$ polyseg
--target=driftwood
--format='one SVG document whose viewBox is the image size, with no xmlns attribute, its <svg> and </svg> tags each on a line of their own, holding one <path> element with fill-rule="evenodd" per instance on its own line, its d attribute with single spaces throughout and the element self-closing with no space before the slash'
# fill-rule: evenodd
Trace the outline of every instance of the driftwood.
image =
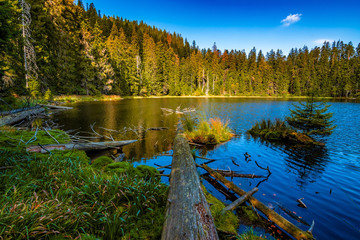
<svg viewBox="0 0 360 240">
<path fill-rule="evenodd" d="M 41 106 L 52 109 L 65 109 L 63 110 L 67 109 L 65 110 L 73 109 L 73 107 L 62 106 L 54 105 L 41 105 Z"/>
<path fill-rule="evenodd" d="M 226 211 L 231 211 L 233 210 L 246 201 L 255 193 L 259 190 L 256 186 L 255 188 L 254 188 L 229 205 L 222 210 L 223 214 Z"/>
<path fill-rule="evenodd" d="M 162 234 L 162 240 L 205 239 L 218 239 L 218 237 L 212 216 L 204 194 L 201 187 L 198 173 L 187 141 L 183 135 L 179 134 L 174 139 L 172 168 L 170 180 L 170 186 L 166 214 Z"/>
<path fill-rule="evenodd" d="M 305 225 L 310 227 L 310 224 L 303 220 L 293 212 L 281 205 L 282 204 L 277 203 L 277 204 L 282 211 L 283 211 L 292 218 L 297 221 Z"/>
<path fill-rule="evenodd" d="M 0 126 L 10 125 L 20 121 L 32 115 L 36 115 L 42 113 L 44 110 L 44 108 L 40 107 L 41 108 L 37 108 L 23 111 L 8 115 L 4 117 L 0 118 Z"/>
<path fill-rule="evenodd" d="M 74 149 L 86 151 L 93 150 L 104 150 L 104 149 L 120 147 L 136 142 L 138 140 L 125 140 L 127 141 L 123 141 L 101 142 L 79 143 L 57 144 L 53 144 L 38 146 L 30 146 L 25 149 L 29 152 L 33 152 L 46 153 L 47 151 L 56 150 L 70 150 Z"/>
<path fill-rule="evenodd" d="M 300 202 L 299 203 L 298 207 L 300 204 L 301 207 L 306 208 L 307 208 L 307 207 L 303 201 L 301 200 L 305 198 L 301 198 L 296 200 L 298 201 L 296 202 Z"/>
<path fill-rule="evenodd" d="M 290 234 L 293 237 L 298 240 L 303 239 L 314 239 L 311 233 L 304 231 L 300 229 L 278 214 L 274 211 L 270 209 L 265 205 L 255 198 L 251 196 L 248 201 L 257 209 L 269 218 L 273 222 Z M 217 179 L 217 180 L 221 182 L 230 189 L 241 196 L 246 194 L 246 192 L 238 187 L 232 182 L 226 179 L 220 174 L 216 172 L 207 166 L 203 164 L 203 168 L 210 173 L 210 175 Z"/>
<path fill-rule="evenodd" d="M 232 177 L 249 178 L 265 178 L 267 177 L 259 175 L 251 174 L 242 174 L 229 170 L 231 171 L 227 170 L 214 170 L 219 173 L 223 176 L 228 177 Z"/>
</svg>

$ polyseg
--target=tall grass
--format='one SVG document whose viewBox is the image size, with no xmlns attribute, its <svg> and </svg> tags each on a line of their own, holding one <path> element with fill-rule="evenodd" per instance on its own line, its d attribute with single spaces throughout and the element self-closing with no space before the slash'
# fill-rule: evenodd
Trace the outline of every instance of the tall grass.
<svg viewBox="0 0 360 240">
<path fill-rule="evenodd" d="M 161 183 L 159 178 L 142 178 L 135 174 L 121 174 L 107 173 L 90 167 L 88 158 L 83 151 L 71 151 L 61 152 L 53 151 L 53 155 L 35 154 L 30 154 L 19 148 L 1 148 L 0 150 L 0 160 L 1 166 L 13 167 L 0 170 L 0 236 L 4 239 L 49 239 L 58 238 L 74 239 L 79 237 L 90 239 L 100 238 L 107 239 L 136 238 L 158 239 L 161 234 L 161 230 L 164 218 L 167 194 L 167 186 Z"/>
<path fill-rule="evenodd" d="M 203 144 L 213 145 L 230 140 L 234 135 L 231 130 L 228 126 L 230 121 L 224 121 L 217 117 L 208 119 L 207 120 L 206 115 L 202 115 L 198 121 L 195 120 L 188 117 L 183 119 L 183 125 L 185 130 L 185 134 L 189 141 L 196 143 Z"/>
</svg>

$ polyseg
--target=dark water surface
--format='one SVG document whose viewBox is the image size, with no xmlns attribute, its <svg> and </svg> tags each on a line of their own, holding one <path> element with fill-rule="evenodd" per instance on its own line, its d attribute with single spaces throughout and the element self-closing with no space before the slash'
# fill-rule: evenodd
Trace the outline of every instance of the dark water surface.
<svg viewBox="0 0 360 240">
<path fill-rule="evenodd" d="M 282 146 L 274 146 L 263 143 L 244 134 L 255 122 L 264 118 L 281 119 L 288 115 L 293 101 L 272 100 L 266 99 L 190 98 L 160 98 L 158 99 L 130 99 L 113 102 L 86 102 L 74 104 L 74 109 L 57 113 L 52 117 L 66 130 L 81 128 L 81 131 L 90 131 L 90 124 L 96 122 L 95 130 L 103 134 L 110 134 L 100 127 L 118 130 L 128 127 L 141 129 L 136 133 L 144 139 L 123 148 L 127 159 L 133 159 L 135 164 L 162 165 L 167 165 L 171 163 L 171 157 L 157 155 L 170 152 L 178 118 L 175 114 L 165 116 L 160 108 L 162 107 L 175 109 L 180 104 L 181 108 L 190 107 L 196 107 L 200 111 L 206 112 L 208 117 L 215 116 L 230 120 L 230 127 L 236 131 L 240 136 L 207 152 L 197 152 L 211 158 L 219 160 L 210 164 L 211 168 L 230 169 L 244 173 L 266 175 L 266 172 L 255 165 L 254 160 L 264 167 L 269 166 L 272 173 L 268 181 L 261 183 L 255 197 L 282 215 L 303 230 L 307 231 L 308 227 L 290 218 L 278 207 L 278 203 L 294 212 L 309 224 L 315 219 L 314 236 L 318 239 L 360 239 L 360 103 L 344 102 L 331 102 L 330 111 L 334 113 L 333 121 L 337 126 L 332 135 L 322 140 L 326 143 L 326 148 L 312 149 L 293 149 Z M 232 180 L 243 189 L 248 191 L 258 184 L 259 179 L 237 179 Z M 129 132 L 125 136 L 111 133 L 115 140 L 128 139 L 135 139 L 135 134 Z M 224 202 L 229 203 L 226 198 L 207 183 L 208 190 Z M 168 127 L 170 130 L 142 132 L 141 128 L 151 127 Z M 302 197 L 308 208 L 301 208 L 297 206 L 297 200 Z M 252 161 L 247 163 L 243 158 L 246 151 L 252 156 Z M 169 174 L 171 170 L 166 170 L 164 174 Z M 232 161 L 241 166 L 235 166 Z"/>
</svg>

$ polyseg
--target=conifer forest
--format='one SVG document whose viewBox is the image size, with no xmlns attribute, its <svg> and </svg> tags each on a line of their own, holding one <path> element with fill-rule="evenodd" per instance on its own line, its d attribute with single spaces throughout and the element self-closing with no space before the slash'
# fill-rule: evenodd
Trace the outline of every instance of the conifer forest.
<svg viewBox="0 0 360 240">
<path fill-rule="evenodd" d="M 71 94 L 86 95 L 156 96 L 169 95 L 175 96 L 188 95 L 261 96 L 306 96 L 310 95 L 329 97 L 357 97 L 360 93 L 360 43 L 326 42 L 321 46 L 310 49 L 305 46 L 301 48 L 294 48 L 286 55 L 279 49 L 266 52 L 258 51 L 255 47 L 248 53 L 243 50 L 218 50 L 215 42 L 212 49 L 200 49 L 194 41 L 190 42 L 180 33 L 174 33 L 148 25 L 141 21 L 130 21 L 117 16 L 106 16 L 92 4 L 84 6 L 83 1 L 61 0 L 2 0 L 0 4 L 0 95 L 6 95 L 10 92 L 20 95 L 30 95 L 34 97 L 42 97 L 49 89 L 53 95 Z"/>
</svg>

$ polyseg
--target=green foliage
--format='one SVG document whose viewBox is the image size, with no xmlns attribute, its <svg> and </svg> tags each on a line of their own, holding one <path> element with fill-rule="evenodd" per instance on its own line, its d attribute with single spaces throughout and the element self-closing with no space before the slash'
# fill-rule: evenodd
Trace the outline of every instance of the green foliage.
<svg viewBox="0 0 360 240">
<path fill-rule="evenodd" d="M 107 94 L 148 96 L 155 95 L 213 95 L 236 96 L 240 95 L 275 96 L 305 96 L 310 92 L 315 92 L 317 96 L 347 97 L 357 96 L 359 89 L 360 44 L 355 48 L 352 43 L 335 42 L 331 45 L 327 43 L 310 50 L 306 47 L 299 49 L 292 49 L 286 57 L 281 50 L 271 51 L 266 54 L 253 48 L 250 52 L 232 50 L 221 52 L 216 48 L 199 50 L 195 43 L 191 46 L 180 34 L 167 32 L 142 22 L 132 21 L 114 16 L 100 16 L 93 3 L 85 10 L 82 3 L 76 4 L 72 1 L 26 0 L 31 6 L 32 23 L 31 28 L 33 43 L 36 53 L 36 61 L 38 66 L 39 80 L 30 79 L 30 96 L 40 97 L 48 87 L 56 94 L 70 94 L 93 95 Z M 0 4 L 0 92 L 4 97 L 10 90 L 24 96 L 25 84 L 22 53 L 21 25 L 19 19 L 20 12 L 18 1 L 12 0 L 2 0 Z"/>
<path fill-rule="evenodd" d="M 53 95 L 50 89 L 47 89 L 44 95 L 44 99 L 48 101 L 52 101 L 53 99 Z"/>
<path fill-rule="evenodd" d="M 286 118 L 287 123 L 292 127 L 303 132 L 304 134 L 309 135 L 330 135 L 336 126 L 332 125 L 333 121 L 330 120 L 333 114 L 327 112 L 330 105 L 323 103 L 315 103 L 312 97 L 311 99 L 304 103 L 299 103 L 299 105 L 294 105 L 295 109 L 290 109 L 291 113 L 289 117 Z"/>
</svg>

